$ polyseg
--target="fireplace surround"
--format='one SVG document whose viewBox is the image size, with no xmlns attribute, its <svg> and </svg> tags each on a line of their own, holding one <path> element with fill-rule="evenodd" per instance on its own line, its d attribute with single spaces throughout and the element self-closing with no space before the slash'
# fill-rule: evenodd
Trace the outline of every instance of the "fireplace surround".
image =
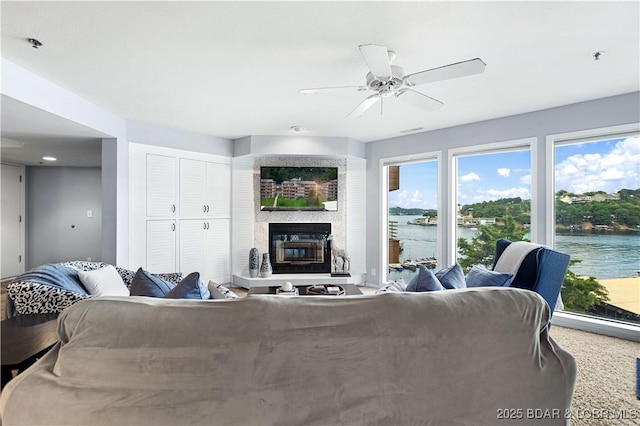
<svg viewBox="0 0 640 426">
<path fill-rule="evenodd" d="M 331 223 L 269 223 L 269 254 L 274 274 L 331 273 L 331 257 L 327 238 L 331 233 Z"/>
</svg>

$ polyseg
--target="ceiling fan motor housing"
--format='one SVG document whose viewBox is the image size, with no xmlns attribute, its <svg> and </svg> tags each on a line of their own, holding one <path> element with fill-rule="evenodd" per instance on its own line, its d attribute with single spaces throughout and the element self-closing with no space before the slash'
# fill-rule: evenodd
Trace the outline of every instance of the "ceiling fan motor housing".
<svg viewBox="0 0 640 426">
<path fill-rule="evenodd" d="M 366 78 L 367 86 L 372 90 L 377 91 L 383 96 L 387 95 L 388 96 L 392 95 L 396 89 L 400 88 L 403 84 L 403 79 L 405 75 L 404 69 L 399 66 L 391 65 L 391 78 L 387 80 L 374 77 L 371 72 L 367 73 Z"/>
</svg>

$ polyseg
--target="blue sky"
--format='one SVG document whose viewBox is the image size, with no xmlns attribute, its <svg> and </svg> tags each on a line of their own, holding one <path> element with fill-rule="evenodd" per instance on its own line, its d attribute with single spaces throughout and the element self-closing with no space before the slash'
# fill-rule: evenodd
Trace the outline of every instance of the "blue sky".
<svg viewBox="0 0 640 426">
<path fill-rule="evenodd" d="M 562 189 L 576 193 L 603 190 L 607 192 L 614 192 L 623 188 L 636 189 L 640 188 L 640 135 L 628 138 L 559 146 L 556 149 L 556 191 Z M 460 157 L 458 161 L 458 204 L 465 204 L 514 197 L 530 199 L 530 151 L 516 151 L 504 153 Z M 433 209 L 437 208 L 437 163 L 433 161 L 400 165 L 400 190 L 389 193 L 389 207 Z"/>
</svg>

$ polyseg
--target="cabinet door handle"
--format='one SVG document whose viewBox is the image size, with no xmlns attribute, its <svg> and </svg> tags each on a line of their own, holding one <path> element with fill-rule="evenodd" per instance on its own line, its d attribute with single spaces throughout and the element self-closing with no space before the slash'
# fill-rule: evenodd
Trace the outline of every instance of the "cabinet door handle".
<svg viewBox="0 0 640 426">
<path fill-rule="evenodd" d="M 206 212 L 209 212 L 210 210 L 210 209 L 209 205 L 206 205 Z"/>
<path fill-rule="evenodd" d="M 207 229 L 209 229 L 210 225 L 208 221 L 207 224 Z"/>
<path fill-rule="evenodd" d="M 174 213 L 175 213 L 176 207 L 175 209 L 175 204 L 172 204 L 171 208 L 171 212 Z"/>
<path fill-rule="evenodd" d="M 172 231 L 175 231 L 175 225 L 176 224 L 172 223 L 171 228 Z"/>
<path fill-rule="evenodd" d="M 203 229 L 207 229 L 207 225 L 206 222 L 203 222 Z"/>
<path fill-rule="evenodd" d="M 206 212 L 207 210 L 206 205 L 203 205 L 203 212 Z"/>
</svg>

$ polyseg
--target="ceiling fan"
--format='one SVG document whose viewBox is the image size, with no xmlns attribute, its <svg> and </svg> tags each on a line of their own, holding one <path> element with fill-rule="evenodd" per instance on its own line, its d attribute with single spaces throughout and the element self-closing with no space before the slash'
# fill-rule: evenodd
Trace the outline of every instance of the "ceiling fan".
<svg viewBox="0 0 640 426">
<path fill-rule="evenodd" d="M 480 58 L 476 58 L 410 74 L 405 74 L 404 69 L 399 66 L 391 64 L 395 58 L 395 52 L 389 50 L 384 46 L 369 44 L 359 46 L 362 55 L 370 71 L 366 76 L 366 86 L 344 86 L 302 89 L 298 92 L 305 94 L 312 94 L 328 92 L 338 90 L 354 90 L 358 91 L 373 90 L 375 93 L 367 97 L 352 111 L 348 114 L 347 118 L 359 117 L 380 101 L 382 114 L 382 103 L 384 98 L 391 97 L 399 98 L 427 111 L 432 111 L 441 107 L 443 103 L 413 89 L 414 86 L 476 74 L 482 73 L 486 65 Z"/>
</svg>

